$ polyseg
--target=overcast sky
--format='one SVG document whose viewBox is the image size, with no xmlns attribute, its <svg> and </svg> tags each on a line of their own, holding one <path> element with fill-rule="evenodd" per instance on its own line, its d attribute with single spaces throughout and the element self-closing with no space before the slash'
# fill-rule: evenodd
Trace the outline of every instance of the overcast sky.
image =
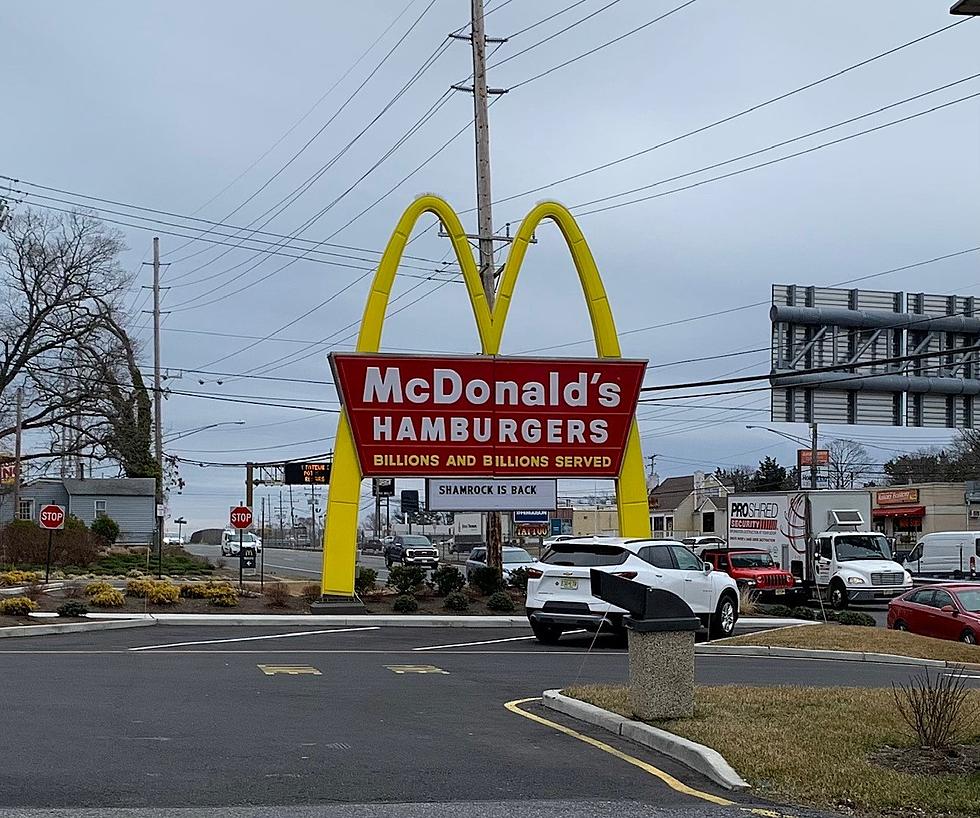
<svg viewBox="0 0 980 818">
<path fill-rule="evenodd" d="M 295 236 L 289 254 L 323 241 L 371 250 L 381 249 L 402 210 L 418 192 L 438 192 L 460 212 L 475 206 L 471 97 L 455 92 L 392 155 L 359 181 L 471 68 L 468 43 L 444 39 L 468 20 L 465 0 L 328 2 L 89 3 L 4 3 L 0 8 L 5 114 L 0 136 L 0 174 L 17 178 L 29 204 L 63 206 L 27 182 L 254 229 Z M 589 0 L 525 32 L 521 30 L 573 4 L 570 0 L 489 0 L 488 35 L 511 38 L 491 56 L 490 86 L 512 89 L 490 108 L 494 201 L 545 188 L 495 205 L 495 225 L 515 224 L 541 198 L 556 198 L 577 213 L 679 188 L 980 92 L 978 78 L 767 153 L 597 205 L 584 203 L 713 165 L 980 73 L 980 23 L 972 20 L 790 98 L 615 166 L 557 185 L 558 181 L 724 118 L 955 22 L 945 0 L 804 3 L 701 0 L 574 63 L 515 87 L 680 5 L 682 0 Z M 980 103 L 977 97 L 899 124 L 763 168 L 603 212 L 581 215 L 580 223 L 598 260 L 620 330 L 647 329 L 622 336 L 623 354 L 656 364 L 769 347 L 767 305 L 680 323 L 703 314 L 769 300 L 772 283 L 832 284 L 980 245 Z M 102 215 L 127 222 L 125 265 L 137 275 L 128 303 L 149 367 L 152 336 L 143 313 L 152 235 L 159 235 L 166 267 L 162 358 L 176 391 L 336 408 L 325 353 L 352 345 L 349 326 L 361 314 L 375 254 L 322 245 L 319 252 L 299 261 L 162 233 L 198 234 L 186 220 L 105 204 L 128 215 Z M 639 410 L 645 455 L 656 453 L 661 477 L 756 461 L 769 452 L 791 463 L 795 444 L 744 425 L 768 422 L 768 395 L 757 392 Z M 213 423 L 246 420 L 171 442 L 166 451 L 194 460 L 233 463 L 310 455 L 331 449 L 336 414 L 255 406 L 174 394 L 164 404 L 168 435 Z M 506 330 L 503 353 L 577 342 L 591 335 L 581 293 L 556 229 L 543 227 L 527 259 Z M 462 285 L 403 277 L 384 334 L 384 348 L 474 352 L 477 337 Z M 195 527 L 224 524 L 228 506 L 242 499 L 244 470 L 183 465 L 186 489 L 170 498 L 170 517 L 185 516 Z M 980 290 L 980 253 L 869 281 L 879 289 L 975 294 Z M 769 371 L 769 354 L 765 351 L 650 370 L 648 385 Z M 901 450 L 950 440 L 945 430 L 825 429 L 826 435 L 862 438 L 879 464 Z M 431 230 L 410 246 L 412 276 L 433 275 L 449 246 Z M 423 74 L 342 156 L 333 161 L 435 53 Z M 280 382 L 194 373 L 194 369 L 298 379 Z M 501 65 L 492 67 L 596 11 L 595 17 Z M 589 355 L 590 343 L 549 349 L 548 355 Z M 389 191 L 461 130 L 461 134 L 409 180 Z M 259 344 L 243 349 L 335 295 L 324 305 Z M 276 205 L 329 163 L 300 196 Z M 136 215 L 182 224 L 179 228 L 140 222 Z M 568 483 L 560 493 L 591 491 L 593 486 Z M 804 425 L 781 428 L 805 436 Z"/>
</svg>

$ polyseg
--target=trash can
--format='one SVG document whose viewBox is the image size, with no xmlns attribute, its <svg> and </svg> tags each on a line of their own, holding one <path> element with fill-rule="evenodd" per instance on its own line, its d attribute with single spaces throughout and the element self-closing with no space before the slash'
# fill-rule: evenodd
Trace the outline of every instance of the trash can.
<svg viewBox="0 0 980 818">
<path fill-rule="evenodd" d="M 591 574 L 591 592 L 595 596 L 629 612 L 623 621 L 628 631 L 629 661 L 629 696 L 631 708 L 636 716 L 644 720 L 654 720 L 694 716 L 694 655 L 695 633 L 701 626 L 700 620 L 682 598 L 668 591 L 649 587 L 631 580 L 592 569 Z"/>
</svg>

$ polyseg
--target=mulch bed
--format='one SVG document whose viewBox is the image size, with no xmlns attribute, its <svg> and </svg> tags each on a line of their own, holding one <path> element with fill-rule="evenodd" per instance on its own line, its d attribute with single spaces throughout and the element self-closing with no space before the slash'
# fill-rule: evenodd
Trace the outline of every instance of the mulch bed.
<svg viewBox="0 0 980 818">
<path fill-rule="evenodd" d="M 899 748 L 887 746 L 871 754 L 870 758 L 875 764 L 904 773 L 932 775 L 968 775 L 980 773 L 980 745 L 956 745 L 943 749 L 915 747 L 905 747 Z"/>
</svg>

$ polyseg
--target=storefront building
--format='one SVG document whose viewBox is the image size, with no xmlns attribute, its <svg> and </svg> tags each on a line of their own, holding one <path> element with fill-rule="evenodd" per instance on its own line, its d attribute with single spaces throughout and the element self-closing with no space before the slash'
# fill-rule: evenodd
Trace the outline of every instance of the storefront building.
<svg viewBox="0 0 980 818">
<path fill-rule="evenodd" d="M 890 488 L 872 489 L 872 515 L 875 530 L 895 539 L 896 543 L 902 545 L 915 543 L 921 534 L 945 531 L 980 531 L 980 504 L 967 504 L 966 485 L 961 483 L 926 483 Z"/>
</svg>

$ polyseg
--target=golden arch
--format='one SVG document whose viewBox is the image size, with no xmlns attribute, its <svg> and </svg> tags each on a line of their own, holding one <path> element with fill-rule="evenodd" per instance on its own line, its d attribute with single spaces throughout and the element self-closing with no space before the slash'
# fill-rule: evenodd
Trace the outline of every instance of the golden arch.
<svg viewBox="0 0 980 818">
<path fill-rule="evenodd" d="M 487 301 L 473 254 L 458 216 L 447 202 L 434 195 L 423 195 L 412 202 L 401 217 L 383 253 L 369 293 L 355 351 L 368 353 L 380 351 L 381 335 L 389 299 L 402 254 L 418 219 L 427 212 L 437 216 L 448 234 L 461 269 L 475 317 L 483 354 L 498 355 L 509 307 L 520 269 L 535 229 L 546 218 L 555 223 L 563 235 L 577 271 L 591 319 L 597 354 L 601 358 L 621 358 L 617 331 L 602 281 L 588 244 L 570 212 L 563 205 L 550 201 L 540 203 L 523 219 L 510 248 L 492 312 Z M 356 539 L 362 477 L 346 413 L 342 413 L 338 424 L 327 504 L 323 546 L 322 592 L 326 595 L 352 596 L 356 561 Z M 617 486 L 620 535 L 632 537 L 650 537 L 650 528 L 646 484 L 637 423 L 633 421 Z"/>
</svg>

